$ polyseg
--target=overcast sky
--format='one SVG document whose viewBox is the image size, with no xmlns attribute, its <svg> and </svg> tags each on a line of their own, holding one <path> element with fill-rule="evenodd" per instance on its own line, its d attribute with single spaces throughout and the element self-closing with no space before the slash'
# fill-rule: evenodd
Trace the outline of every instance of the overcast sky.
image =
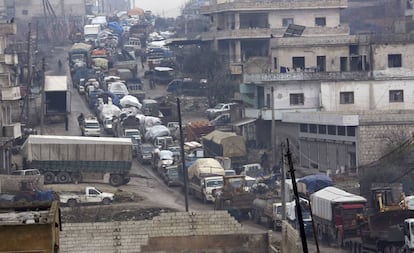
<svg viewBox="0 0 414 253">
<path fill-rule="evenodd" d="M 135 2 L 135 6 L 141 8 L 145 10 L 151 10 L 153 14 L 168 17 L 176 17 L 181 14 L 180 13 L 180 8 L 185 4 L 186 0 L 135 0 Z M 133 4 L 134 0 L 130 0 Z"/>
</svg>

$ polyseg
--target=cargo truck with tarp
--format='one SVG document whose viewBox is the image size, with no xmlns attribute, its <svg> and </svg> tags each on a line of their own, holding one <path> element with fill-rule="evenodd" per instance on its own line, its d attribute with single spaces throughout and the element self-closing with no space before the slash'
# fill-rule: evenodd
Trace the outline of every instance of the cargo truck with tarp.
<svg viewBox="0 0 414 253">
<path fill-rule="evenodd" d="M 109 183 L 114 186 L 119 186 L 129 182 L 132 162 L 132 141 L 128 138 L 95 137 L 30 135 L 22 147 L 25 167 L 37 169 L 43 174 L 45 183 L 69 183 L 94 182 Z"/>
<path fill-rule="evenodd" d="M 232 168 L 239 168 L 247 162 L 247 156 L 246 145 L 244 137 L 236 134 L 236 133 L 225 132 L 217 130 L 215 130 L 202 138 L 202 141 L 204 149 L 204 157 L 229 157 L 231 160 Z"/>
</svg>

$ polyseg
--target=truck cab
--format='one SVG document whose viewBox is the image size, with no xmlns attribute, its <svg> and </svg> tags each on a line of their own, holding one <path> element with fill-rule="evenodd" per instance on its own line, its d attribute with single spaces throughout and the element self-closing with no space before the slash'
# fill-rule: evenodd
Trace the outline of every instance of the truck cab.
<svg viewBox="0 0 414 253">
<path fill-rule="evenodd" d="M 124 132 L 124 137 L 129 138 L 131 139 L 132 143 L 133 155 L 135 156 L 137 155 L 138 147 L 141 143 L 141 135 L 139 130 L 137 129 L 125 129 Z"/>
<path fill-rule="evenodd" d="M 167 149 L 172 146 L 174 146 L 174 142 L 173 137 L 169 136 L 159 136 L 161 137 L 156 137 L 153 144 L 154 144 L 155 147 L 159 147 L 163 149 Z"/>
</svg>

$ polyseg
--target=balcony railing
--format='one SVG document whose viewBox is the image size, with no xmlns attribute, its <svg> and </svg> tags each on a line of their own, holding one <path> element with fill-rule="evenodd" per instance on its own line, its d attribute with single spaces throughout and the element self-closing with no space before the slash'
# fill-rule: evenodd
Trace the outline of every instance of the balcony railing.
<svg viewBox="0 0 414 253">
<path fill-rule="evenodd" d="M 328 8 L 347 8 L 348 4 L 348 0 L 317 0 L 313 1 L 309 0 L 283 1 L 261 1 L 241 0 L 231 1 L 215 5 L 211 5 L 202 7 L 200 13 L 205 15 L 218 12 L 233 11 L 240 11 L 263 10 L 280 10 L 284 9 L 288 10 L 293 9 L 312 9 L 319 8 L 317 9 Z"/>
<path fill-rule="evenodd" d="M 286 73 L 266 73 L 248 74 L 244 74 L 243 77 L 244 83 L 261 83 L 266 82 L 289 81 L 301 81 L 306 80 L 310 81 L 315 80 L 315 81 L 322 80 L 330 81 L 335 80 L 368 80 L 372 78 L 370 72 L 290 72 Z"/>
<path fill-rule="evenodd" d="M 0 101 L 12 101 L 21 99 L 20 88 L 19 86 L 13 86 L 11 87 L 0 87 Z"/>
<path fill-rule="evenodd" d="M 15 23 L 0 23 L 0 34 L 3 35 L 15 35 L 17 31 L 17 28 Z"/>
<path fill-rule="evenodd" d="M 281 28 L 251 28 L 228 30 L 220 30 L 205 32 L 201 35 L 203 40 L 224 39 L 245 39 L 258 38 L 262 39 L 265 38 L 270 39 L 271 35 L 277 38 L 282 36 L 286 31 L 287 27 Z M 325 35 L 330 35 L 334 36 L 341 35 L 348 35 L 350 31 L 349 25 L 345 25 L 338 27 L 306 27 L 303 36 L 303 40 L 307 40 L 310 38 L 306 36 Z"/>
</svg>

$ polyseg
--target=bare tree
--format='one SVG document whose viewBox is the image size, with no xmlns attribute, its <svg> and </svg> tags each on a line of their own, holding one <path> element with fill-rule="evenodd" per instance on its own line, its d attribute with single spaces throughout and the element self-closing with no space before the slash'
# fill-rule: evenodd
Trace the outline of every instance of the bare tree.
<svg viewBox="0 0 414 253">
<path fill-rule="evenodd" d="M 217 103 L 225 101 L 232 97 L 237 88 L 236 83 L 231 78 L 231 77 L 227 62 L 221 56 L 218 52 L 210 49 L 210 48 L 197 47 L 184 57 L 183 66 L 183 71 L 191 76 L 201 79 L 207 79 L 208 86 L 207 95 L 209 105 L 212 106 Z"/>
</svg>

